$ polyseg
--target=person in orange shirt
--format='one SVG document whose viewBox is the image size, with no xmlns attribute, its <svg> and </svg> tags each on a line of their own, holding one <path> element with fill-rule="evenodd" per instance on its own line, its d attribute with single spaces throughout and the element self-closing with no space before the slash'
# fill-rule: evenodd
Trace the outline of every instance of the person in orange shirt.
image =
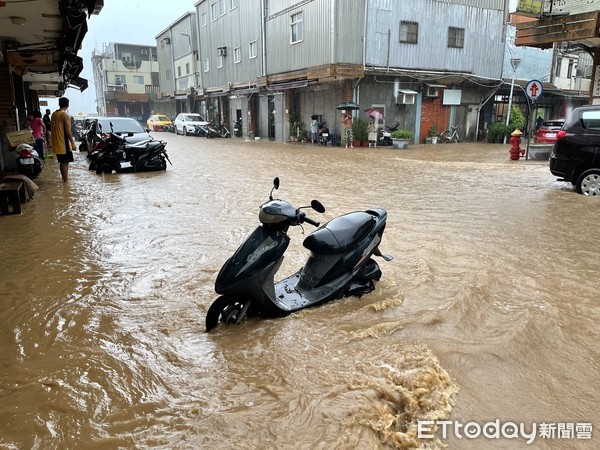
<svg viewBox="0 0 600 450">
<path fill-rule="evenodd" d="M 71 127 L 71 118 L 67 111 L 69 104 L 69 99 L 62 96 L 59 100 L 59 109 L 54 112 L 51 117 L 51 139 L 53 151 L 57 157 L 63 182 L 68 182 L 68 167 L 69 163 L 74 161 L 73 152 L 75 149 L 75 141 L 72 134 Z"/>
</svg>

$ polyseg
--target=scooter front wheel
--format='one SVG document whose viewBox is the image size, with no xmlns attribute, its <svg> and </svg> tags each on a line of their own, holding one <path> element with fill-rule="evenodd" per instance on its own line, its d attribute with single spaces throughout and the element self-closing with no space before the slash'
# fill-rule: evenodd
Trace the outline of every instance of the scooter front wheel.
<svg viewBox="0 0 600 450">
<path fill-rule="evenodd" d="M 227 296 L 219 296 L 212 304 L 209 308 L 206 318 L 206 331 L 208 332 L 217 326 L 220 321 L 226 324 L 239 324 L 245 317 L 251 300 L 241 301 L 239 298 Z"/>
</svg>

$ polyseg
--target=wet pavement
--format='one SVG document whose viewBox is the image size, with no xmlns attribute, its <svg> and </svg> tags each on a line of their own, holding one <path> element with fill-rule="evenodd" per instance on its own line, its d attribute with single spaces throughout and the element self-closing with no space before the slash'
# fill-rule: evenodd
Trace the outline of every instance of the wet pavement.
<svg viewBox="0 0 600 450">
<path fill-rule="evenodd" d="M 547 160 L 509 161 L 508 144 L 413 145 L 406 150 L 383 148 L 338 148 L 237 139 L 210 139 L 153 133 L 165 141 L 173 166 L 159 173 L 98 175 L 88 170 L 85 155 L 77 152 L 67 185 L 61 182 L 56 162 L 49 161 L 37 183 L 41 188 L 20 216 L 1 216 L 0 303 L 3 312 L 0 339 L 0 448 L 402 448 L 448 444 L 452 448 L 597 448 L 597 438 L 585 439 L 587 430 L 597 425 L 600 375 L 596 260 L 600 247 L 594 228 L 598 201 L 574 193 L 572 186 L 559 182 L 549 173 Z M 258 206 L 267 199 L 275 175 L 282 180 L 277 196 L 301 206 L 316 198 L 326 206 L 321 222 L 350 211 L 384 206 L 389 214 L 381 249 L 395 257 L 392 262 L 379 261 L 383 275 L 374 292 L 361 298 L 349 297 L 274 320 L 254 320 L 204 333 L 204 317 L 215 296 L 213 283 L 222 264 L 257 224 Z M 484 424 L 491 421 L 556 424 L 553 440 L 538 436 L 530 447 L 524 438 L 473 438 L 437 431 L 433 440 L 418 438 L 418 420 L 447 420 Z M 282 279 L 302 266 L 308 254 L 301 244 L 312 227 L 290 229 L 292 241 L 279 274 Z M 557 433 L 560 424 L 573 435 Z"/>
</svg>

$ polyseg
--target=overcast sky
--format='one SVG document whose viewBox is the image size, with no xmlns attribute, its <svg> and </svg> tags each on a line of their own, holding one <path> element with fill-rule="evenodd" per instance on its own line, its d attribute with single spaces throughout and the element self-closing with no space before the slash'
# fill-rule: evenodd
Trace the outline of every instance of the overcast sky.
<svg viewBox="0 0 600 450">
<path fill-rule="evenodd" d="M 102 51 L 103 43 L 115 42 L 148 45 L 156 45 L 155 36 L 168 27 L 176 20 L 188 11 L 194 11 L 194 5 L 198 0 L 147 0 L 139 1 L 105 0 L 104 6 L 99 15 L 93 15 L 88 20 L 88 30 L 78 55 L 83 58 L 84 68 L 80 76 L 87 79 L 90 84 L 84 93 L 69 87 L 64 94 L 70 99 L 69 114 L 76 114 L 80 112 L 85 114 L 96 113 L 96 107 L 91 60 L 93 50 Z M 49 107 L 52 111 L 58 108 L 58 99 L 48 99 Z"/>
</svg>

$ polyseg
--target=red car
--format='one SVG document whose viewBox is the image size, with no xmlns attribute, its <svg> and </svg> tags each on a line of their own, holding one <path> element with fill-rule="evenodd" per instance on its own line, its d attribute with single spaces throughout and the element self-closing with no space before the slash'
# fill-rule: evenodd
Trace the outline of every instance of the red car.
<svg viewBox="0 0 600 450">
<path fill-rule="evenodd" d="M 534 139 L 534 143 L 542 143 L 553 144 L 556 140 L 558 131 L 560 131 L 565 121 L 564 119 L 556 119 L 554 120 L 544 121 L 540 127 L 536 131 Z"/>
</svg>

